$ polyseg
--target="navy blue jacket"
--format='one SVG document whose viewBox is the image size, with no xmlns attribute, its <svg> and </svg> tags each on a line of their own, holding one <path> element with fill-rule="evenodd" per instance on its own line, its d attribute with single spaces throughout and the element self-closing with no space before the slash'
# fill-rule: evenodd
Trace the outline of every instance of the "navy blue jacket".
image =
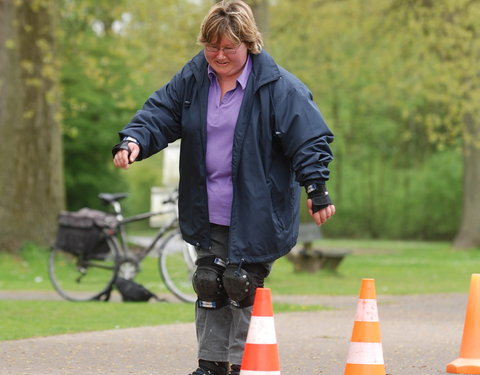
<svg viewBox="0 0 480 375">
<path fill-rule="evenodd" d="M 288 253 L 295 244 L 298 236 L 300 187 L 308 180 L 325 181 L 329 178 L 328 164 L 332 159 L 332 153 L 328 145 L 333 139 L 333 135 L 326 125 L 307 87 L 291 74 L 276 64 L 265 51 L 257 55 L 251 55 L 253 69 L 248 81 L 235 130 L 232 157 L 233 198 L 230 230 L 229 263 L 238 263 L 242 261 L 247 263 L 270 262 Z M 181 231 L 184 239 L 189 243 L 206 248 L 210 247 L 205 158 L 206 146 L 206 125 L 209 82 L 207 71 L 207 62 L 202 51 L 191 60 L 174 76 L 170 82 L 151 95 L 142 108 L 120 133 L 121 138 L 131 136 L 139 141 L 141 148 L 140 160 L 164 149 L 170 143 L 181 137 L 179 199 L 179 214 Z"/>
</svg>

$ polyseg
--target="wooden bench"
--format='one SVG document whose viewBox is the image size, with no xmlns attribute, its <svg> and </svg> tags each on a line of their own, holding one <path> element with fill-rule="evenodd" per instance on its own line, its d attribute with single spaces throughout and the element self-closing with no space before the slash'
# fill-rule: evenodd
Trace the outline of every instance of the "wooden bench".
<svg viewBox="0 0 480 375">
<path fill-rule="evenodd" d="M 323 238 L 320 229 L 313 223 L 309 223 L 307 224 L 300 224 L 298 240 L 298 245 L 286 256 L 294 265 L 294 272 L 305 272 L 314 273 L 323 269 L 336 272 L 339 265 L 346 256 L 351 253 L 351 250 L 345 249 L 329 249 L 313 248 L 313 242 Z"/>
</svg>

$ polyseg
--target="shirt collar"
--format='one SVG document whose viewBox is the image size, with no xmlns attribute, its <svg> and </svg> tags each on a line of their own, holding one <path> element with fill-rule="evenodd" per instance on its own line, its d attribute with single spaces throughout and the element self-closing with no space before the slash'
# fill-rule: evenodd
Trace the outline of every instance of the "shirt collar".
<svg viewBox="0 0 480 375">
<path fill-rule="evenodd" d="M 250 56 L 250 54 L 248 54 L 246 62 L 242 72 L 238 78 L 237 77 L 237 82 L 241 85 L 242 89 L 246 88 L 249 76 L 252 70 L 252 64 Z M 211 83 L 214 78 L 216 78 L 216 74 L 214 70 L 212 69 L 210 65 L 208 65 L 208 75 L 210 79 Z"/>
</svg>

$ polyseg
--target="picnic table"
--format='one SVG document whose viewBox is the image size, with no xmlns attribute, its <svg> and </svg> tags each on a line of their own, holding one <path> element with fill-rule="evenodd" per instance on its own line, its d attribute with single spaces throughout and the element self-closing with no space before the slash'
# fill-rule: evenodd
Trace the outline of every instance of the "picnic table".
<svg viewBox="0 0 480 375">
<path fill-rule="evenodd" d="M 322 269 L 337 272 L 338 267 L 345 257 L 351 253 L 351 250 L 347 249 L 329 249 L 321 247 L 315 247 L 314 242 L 322 239 L 322 234 L 320 228 L 313 223 L 301 223 L 299 228 L 298 245 L 287 255 L 287 259 L 294 263 L 294 272 L 307 272 L 314 273 Z"/>
</svg>

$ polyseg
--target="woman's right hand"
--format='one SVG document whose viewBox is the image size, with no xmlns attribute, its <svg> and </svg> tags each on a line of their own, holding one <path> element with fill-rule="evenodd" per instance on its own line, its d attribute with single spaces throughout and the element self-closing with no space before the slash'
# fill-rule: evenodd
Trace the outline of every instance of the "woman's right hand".
<svg viewBox="0 0 480 375">
<path fill-rule="evenodd" d="M 128 145 L 130 152 L 126 150 L 120 150 L 116 153 L 114 158 L 113 160 L 114 164 L 117 168 L 128 169 L 130 164 L 132 164 L 136 159 L 137 158 L 140 151 L 140 147 L 135 143 L 133 142 L 129 142 Z"/>
</svg>

